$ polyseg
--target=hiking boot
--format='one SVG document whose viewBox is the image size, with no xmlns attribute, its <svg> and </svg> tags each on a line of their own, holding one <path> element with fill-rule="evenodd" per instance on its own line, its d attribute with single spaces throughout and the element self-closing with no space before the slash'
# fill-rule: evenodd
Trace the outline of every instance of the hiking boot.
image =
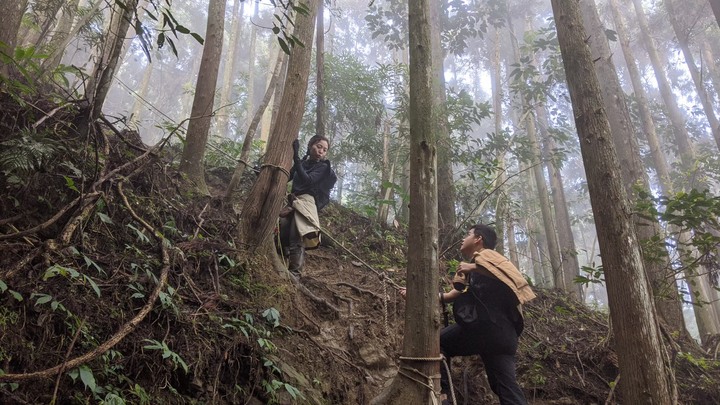
<svg viewBox="0 0 720 405">
<path fill-rule="evenodd" d="M 294 275 L 299 277 L 304 265 L 305 253 L 304 248 L 300 247 L 294 247 L 296 248 L 291 248 L 288 257 L 289 264 L 288 265 L 288 270 Z"/>
</svg>

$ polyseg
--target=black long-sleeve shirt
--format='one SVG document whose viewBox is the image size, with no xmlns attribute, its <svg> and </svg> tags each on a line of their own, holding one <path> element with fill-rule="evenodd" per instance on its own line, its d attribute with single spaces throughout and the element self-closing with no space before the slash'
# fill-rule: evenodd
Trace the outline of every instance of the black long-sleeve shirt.
<svg viewBox="0 0 720 405">
<path fill-rule="evenodd" d="M 335 183 L 337 178 L 332 170 L 329 162 L 325 160 L 317 161 L 309 159 L 305 159 L 296 162 L 291 170 L 292 188 L 292 193 L 296 195 L 311 194 L 314 198 L 318 211 L 325 207 L 329 201 L 329 194 Z"/>
</svg>

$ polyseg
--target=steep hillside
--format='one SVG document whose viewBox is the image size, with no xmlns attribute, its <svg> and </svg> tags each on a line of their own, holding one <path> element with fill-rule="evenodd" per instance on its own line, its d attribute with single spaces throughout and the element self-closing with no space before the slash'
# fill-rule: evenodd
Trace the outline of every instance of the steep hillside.
<svg viewBox="0 0 720 405">
<path fill-rule="evenodd" d="M 301 280 L 291 280 L 275 252 L 248 258 L 235 234 L 238 206 L 229 206 L 220 199 L 187 194 L 172 162 L 175 157 L 169 148 L 150 150 L 135 133 L 114 131 L 109 125 L 91 139 L 79 138 L 70 131 L 74 110 L 63 110 L 46 120 L 16 106 L 6 110 L 4 128 L 16 128 L 0 135 L 3 147 L 0 157 L 0 340 L 0 403 L 257 404 L 266 403 L 367 404 L 394 375 L 402 341 L 404 304 L 394 288 L 404 284 L 405 236 L 402 229 L 384 229 L 369 220 L 333 203 L 321 214 L 329 236 L 325 245 L 310 254 Z M 526 330 L 521 342 L 519 377 L 531 403 L 581 404 L 622 402 L 614 389 L 619 377 L 606 315 L 583 307 L 554 292 L 539 291 L 539 298 L 526 307 Z M 684 403 L 720 403 L 720 368 L 717 361 L 699 351 L 690 354 L 671 348 Z M 453 376 L 460 404 L 494 403 L 493 396 L 484 380 L 479 358 L 454 359 Z M 212 169 L 208 181 L 219 192 L 227 181 L 227 170 Z M 243 180 L 244 191 L 253 183 L 252 173 Z"/>
</svg>

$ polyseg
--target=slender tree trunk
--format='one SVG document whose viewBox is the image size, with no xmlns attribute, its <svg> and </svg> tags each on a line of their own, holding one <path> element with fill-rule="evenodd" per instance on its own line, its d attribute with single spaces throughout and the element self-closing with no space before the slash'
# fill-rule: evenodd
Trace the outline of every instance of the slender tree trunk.
<svg viewBox="0 0 720 405">
<path fill-rule="evenodd" d="M 247 105 L 246 118 L 249 120 L 255 110 L 255 90 L 255 69 L 257 41 L 257 27 L 254 23 L 252 26 L 249 46 L 248 69 L 247 101 Z M 256 0 L 253 14 L 251 18 L 256 18 L 259 13 L 259 1 Z"/>
<path fill-rule="evenodd" d="M 0 52 L 12 56 L 16 46 L 19 28 L 28 3 L 28 0 L 5 0 L 0 3 L 0 15 L 2 15 L 2 24 L 0 24 Z M 8 76 L 12 70 L 11 66 L 4 63 L 0 62 L 0 75 L 4 76 Z"/>
<path fill-rule="evenodd" d="M 147 63 L 145 67 L 139 89 L 135 95 L 135 100 L 132 107 L 130 114 L 130 120 L 133 124 L 137 126 L 140 122 L 140 117 L 141 111 L 147 97 L 148 92 L 153 69 L 153 64 Z"/>
<path fill-rule="evenodd" d="M 491 81 L 493 105 L 494 129 L 497 137 L 502 133 L 502 94 L 501 71 L 500 48 L 500 40 L 499 29 L 494 29 Z M 496 227 L 496 231 L 498 238 L 495 250 L 504 255 L 506 251 L 505 246 L 506 229 L 508 225 L 505 221 L 509 218 L 510 210 L 509 202 L 505 190 L 505 186 L 497 192 Z M 505 149 L 498 151 L 496 155 L 498 162 L 497 184 L 504 184 L 506 179 L 505 154 Z M 479 74 L 475 75 L 476 79 Z"/>
<path fill-rule="evenodd" d="M 689 170 L 692 166 L 692 156 L 694 153 L 686 127 L 686 122 L 678 106 L 673 94 L 662 64 L 654 41 L 650 34 L 646 17 L 643 10 L 641 0 L 632 0 L 636 11 L 637 21 L 641 31 L 641 36 L 651 61 L 660 92 L 668 112 L 668 117 L 672 124 L 673 133 L 684 170 Z"/>
<path fill-rule="evenodd" d="M 378 197 L 379 201 L 376 218 L 380 224 L 384 226 L 387 222 L 388 209 L 389 205 L 384 202 L 386 193 L 386 191 L 391 188 L 385 185 L 390 181 L 390 145 L 390 122 L 386 120 L 382 125 L 383 128 L 382 133 L 383 145 L 381 167 L 381 182 Z M 376 124 L 380 124 L 381 117 L 378 115 Z"/>
<path fill-rule="evenodd" d="M 537 230 L 537 226 L 533 219 L 526 219 L 527 243 L 527 250 L 528 250 L 531 262 L 531 266 L 532 276 L 535 284 L 541 287 L 550 285 L 545 282 L 546 278 L 543 271 L 543 263 L 544 261 L 540 253 L 542 249 L 539 245 L 538 237 L 540 232 Z"/>
<path fill-rule="evenodd" d="M 667 162 L 664 154 L 660 146 L 660 142 L 655 129 L 655 124 L 649 106 L 645 89 L 643 86 L 640 72 L 637 66 L 635 57 L 630 47 L 630 41 L 623 15 L 620 12 L 618 0 L 610 0 L 609 2 L 615 23 L 616 30 L 633 88 L 637 101 L 644 134 L 648 143 L 659 183 L 663 192 L 667 195 L 669 195 L 671 188 L 670 174 Z"/>
<path fill-rule="evenodd" d="M 548 171 L 552 193 L 553 205 L 557 230 L 559 247 L 561 258 L 561 263 L 565 289 L 570 295 L 579 301 L 582 301 L 582 290 L 579 284 L 575 283 L 575 279 L 579 274 L 579 264 L 577 258 L 577 252 L 574 241 L 563 184 L 562 174 L 555 164 L 554 160 L 549 155 L 545 162 Z M 536 112 L 540 130 L 545 148 L 548 154 L 555 150 L 556 146 L 547 129 L 549 123 L 545 106 L 537 105 Z"/>
<path fill-rule="evenodd" d="M 665 0 L 664 3 L 672 26 L 676 37 L 695 86 L 697 94 L 706 116 L 718 149 L 720 149 L 720 122 L 715 114 L 711 100 L 705 88 L 701 74 L 695 63 L 693 55 L 688 42 L 688 35 L 680 25 L 676 12 L 675 1 L 671 0 Z"/>
<path fill-rule="evenodd" d="M 553 221 L 552 210 L 543 171 L 542 156 L 537 137 L 535 123 L 532 113 L 527 113 L 526 128 L 533 156 L 531 161 L 535 184 L 537 191 L 545 233 L 552 274 L 552 281 L 555 288 L 562 289 L 569 292 L 570 286 L 565 285 L 565 279 L 563 273 L 563 269 L 557 237 L 557 230 Z"/>
<path fill-rule="evenodd" d="M 68 15 L 69 20 L 65 19 L 65 16 L 62 17 L 57 30 L 48 44 L 47 48 L 50 52 L 48 56 L 43 62 L 41 66 L 42 72 L 45 73 L 55 68 L 60 64 L 65 50 L 72 40 L 76 38 L 81 29 L 88 24 L 98 11 L 100 6 L 105 3 L 101 0 L 96 0 L 91 9 L 89 10 L 73 24 L 71 29 L 65 29 L 67 23 L 72 24 L 73 20 L 73 16 Z M 80 0 L 74 0 L 74 7 L 76 10 Z"/>
<path fill-rule="evenodd" d="M 609 300 L 610 313 L 617 341 L 615 346 L 618 356 L 622 379 L 620 386 L 623 400 L 628 403 L 639 404 L 677 404 L 677 389 L 668 356 L 663 346 L 652 301 L 652 295 L 645 273 L 637 237 L 632 226 L 631 210 L 620 180 L 620 166 L 611 137 L 610 125 L 602 103 L 602 97 L 598 78 L 594 71 L 593 60 L 587 43 L 578 1 L 551 0 L 564 65 L 584 162 L 593 212 L 597 227 Z"/>
<path fill-rule="evenodd" d="M 241 154 L 230 181 L 225 196 L 226 201 L 231 201 L 234 193 L 238 185 L 247 166 L 247 162 L 254 137 L 260 122 L 265 112 L 277 85 L 280 74 L 285 65 L 285 53 L 278 53 L 274 71 L 272 72 L 272 76 L 260 105 L 257 108 L 246 132 L 242 145 Z"/>
<path fill-rule="evenodd" d="M 437 301 L 438 282 L 437 278 L 438 232 L 437 212 L 438 196 L 436 173 L 437 155 L 436 144 L 437 140 L 434 109 L 437 98 L 433 96 L 433 78 L 430 5 L 430 0 L 417 0 L 409 2 L 410 52 L 410 97 L 411 169 L 410 198 L 412 202 L 410 217 L 408 245 L 412 247 L 414 253 L 408 256 L 407 283 L 408 288 L 402 356 L 403 368 L 413 370 L 412 375 L 424 383 L 420 384 L 398 374 L 389 387 L 370 403 L 377 404 L 416 404 L 420 405 L 437 403 L 436 393 L 423 385 L 439 386 L 439 362 L 434 360 L 440 356 L 437 334 L 440 323 Z"/>
<path fill-rule="evenodd" d="M 230 136 L 229 117 L 235 109 L 230 104 L 230 100 L 233 94 L 233 82 L 236 62 L 241 48 L 240 45 L 242 41 L 240 40 L 241 28 L 240 21 L 243 17 L 245 1 L 235 0 L 232 11 L 232 21 L 230 31 L 230 37 L 228 43 L 228 51 L 225 55 L 222 82 L 220 89 L 219 105 L 222 109 L 217 116 L 216 123 L 217 133 L 224 135 L 228 138 L 235 139 L 237 136 Z"/>
<path fill-rule="evenodd" d="M 269 140 L 266 154 L 257 179 L 247 198 L 240 216 L 239 236 L 249 251 L 267 241 L 276 224 L 278 215 L 284 200 L 290 167 L 292 150 L 291 145 L 293 140 L 297 138 L 303 114 L 310 70 L 313 37 L 319 0 L 307 0 L 306 5 L 308 9 L 308 14 L 296 14 L 294 35 L 306 46 L 293 47 L 288 62 L 287 75 L 275 125 Z"/>
<path fill-rule="evenodd" d="M 431 24 L 431 44 L 434 57 L 432 61 L 434 94 L 437 99 L 435 103 L 437 111 L 433 111 L 434 122 L 437 127 L 436 132 L 438 139 L 438 193 L 443 196 L 438 203 L 438 207 L 440 234 L 440 240 L 445 244 L 457 222 L 457 215 L 455 210 L 456 196 L 451 155 L 451 145 L 446 105 L 446 87 L 444 73 L 444 63 L 445 53 L 442 47 L 440 35 L 441 27 L 440 15 L 443 11 L 441 0 L 431 0 L 430 12 Z"/>
<path fill-rule="evenodd" d="M 61 18 L 69 19 L 71 23 L 76 10 L 76 6 L 72 8 L 72 4 L 68 4 L 65 10 L 61 11 L 64 2 L 53 2 L 48 5 L 46 10 L 44 11 L 42 19 L 38 24 L 40 29 L 34 37 L 29 39 L 32 44 L 37 48 L 40 48 L 47 38 L 53 26 L 59 26 L 59 21 L 58 17 L 61 13 Z M 57 33 L 60 30 L 56 29 Z"/>
<path fill-rule="evenodd" d="M 204 175 L 204 157 L 212 118 L 219 66 L 223 43 L 225 12 L 225 0 L 210 0 L 208 8 L 208 16 L 204 47 L 200 64 L 200 71 L 196 84 L 195 94 L 191 111 L 191 119 L 188 125 L 185 145 L 181 158 L 179 169 L 186 174 L 189 180 L 194 183 L 197 191 L 202 194 L 209 194 Z"/>
<path fill-rule="evenodd" d="M 612 60 L 612 54 L 605 33 L 605 28 L 602 24 L 593 0 L 582 0 L 580 4 L 585 27 L 590 35 L 588 42 L 592 53 L 596 73 L 601 86 L 603 104 L 608 117 L 615 149 L 619 159 L 624 190 L 633 206 L 637 200 L 636 189 L 639 187 L 650 193 L 649 181 L 642 163 L 640 151 L 630 117 L 625 97 Z M 674 272 L 668 260 L 661 260 L 657 257 L 649 257 L 644 256 L 644 265 L 654 293 L 656 309 L 671 331 L 683 337 L 685 341 L 690 341 L 690 336 L 685 327 L 680 298 L 674 276 Z M 648 219 L 639 215 L 633 215 L 632 218 L 636 233 L 640 241 L 648 243 L 655 238 L 663 239 L 658 221 Z M 657 249 L 665 249 L 663 245 Z"/>
<path fill-rule="evenodd" d="M 316 135 L 325 136 L 325 110 L 324 69 L 324 1 L 321 0 L 317 17 L 316 40 Z"/>
<path fill-rule="evenodd" d="M 716 99 L 720 98 L 720 75 L 716 66 L 713 54 L 708 42 L 704 42 L 701 44 L 702 48 L 702 56 L 703 62 L 700 64 L 706 68 L 710 76 L 713 86 L 714 94 L 714 98 Z"/>
<path fill-rule="evenodd" d="M 263 145 L 267 145 L 273 122 L 276 115 L 282 90 L 284 86 L 285 74 L 284 69 L 280 74 L 275 92 L 271 98 L 269 105 L 262 118 L 260 128 L 260 140 L 263 141 Z M 277 53 L 282 52 L 274 40 L 270 46 L 270 54 L 274 56 L 272 60 L 277 60 Z M 268 83 L 271 79 L 269 74 L 265 82 Z"/>
<path fill-rule="evenodd" d="M 125 38 L 128 33 L 132 18 L 136 12 L 137 0 L 128 0 L 122 8 L 116 4 L 113 9 L 109 26 L 104 39 L 100 56 L 93 73 L 89 78 L 85 93 L 86 98 L 89 104 L 89 110 L 86 121 L 80 125 L 80 133 L 84 133 L 90 124 L 96 120 L 102 112 L 102 108 L 119 64 Z"/>
</svg>

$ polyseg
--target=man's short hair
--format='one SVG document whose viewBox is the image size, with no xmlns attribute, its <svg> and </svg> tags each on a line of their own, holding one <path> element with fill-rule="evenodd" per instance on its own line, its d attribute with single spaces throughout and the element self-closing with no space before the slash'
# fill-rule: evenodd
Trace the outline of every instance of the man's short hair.
<svg viewBox="0 0 720 405">
<path fill-rule="evenodd" d="M 494 229 L 486 225 L 482 224 L 477 224 L 471 227 L 473 231 L 475 236 L 482 237 L 483 241 L 483 245 L 485 248 L 494 249 L 496 245 L 497 241 L 497 235 Z"/>
</svg>

